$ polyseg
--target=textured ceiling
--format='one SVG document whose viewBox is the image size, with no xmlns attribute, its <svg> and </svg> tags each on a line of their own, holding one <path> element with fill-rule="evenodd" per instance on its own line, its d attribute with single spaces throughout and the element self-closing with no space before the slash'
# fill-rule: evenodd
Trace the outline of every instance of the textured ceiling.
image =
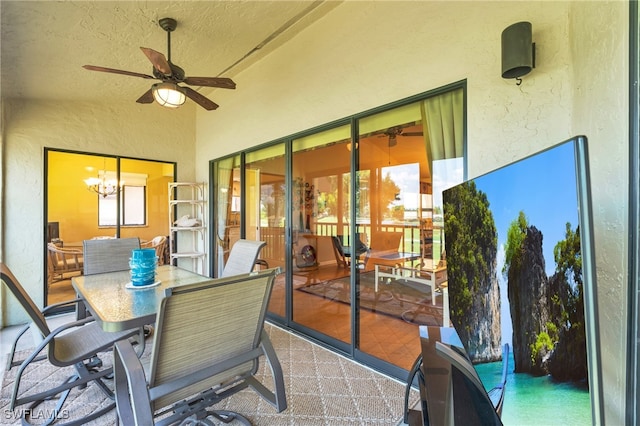
<svg viewBox="0 0 640 426">
<path fill-rule="evenodd" d="M 231 78 L 314 22 L 340 3 L 332 1 L 63 1 L 1 1 L 0 6 L 1 19 L 0 58 L 2 97 L 55 100 L 120 101 L 129 99 L 133 102 L 157 81 L 128 76 L 84 70 L 81 65 L 88 64 L 152 75 L 152 65 L 139 48 L 145 46 L 167 55 L 167 33 L 157 25 L 160 18 L 169 17 L 178 20 L 178 27 L 171 34 L 171 60 L 184 69 L 187 76 Z M 193 87 L 205 96 L 217 89 Z"/>
</svg>

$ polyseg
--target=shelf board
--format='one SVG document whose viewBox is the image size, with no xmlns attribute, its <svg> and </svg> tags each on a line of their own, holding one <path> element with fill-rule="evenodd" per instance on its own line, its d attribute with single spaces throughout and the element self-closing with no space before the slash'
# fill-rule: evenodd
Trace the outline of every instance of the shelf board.
<svg viewBox="0 0 640 426">
<path fill-rule="evenodd" d="M 181 252 L 177 253 L 172 253 L 171 256 L 173 258 L 196 258 L 205 256 L 205 253 L 201 252 Z"/>
<path fill-rule="evenodd" d="M 192 204 L 190 205 L 200 205 L 204 204 L 205 200 L 198 200 L 192 199 L 194 200 L 188 199 L 190 200 L 184 199 L 176 199 L 174 200 L 168 200 L 171 205 Z"/>
<path fill-rule="evenodd" d="M 169 229 L 173 232 L 174 231 L 201 231 L 205 229 L 205 227 L 204 226 L 186 227 L 173 226 Z"/>
</svg>

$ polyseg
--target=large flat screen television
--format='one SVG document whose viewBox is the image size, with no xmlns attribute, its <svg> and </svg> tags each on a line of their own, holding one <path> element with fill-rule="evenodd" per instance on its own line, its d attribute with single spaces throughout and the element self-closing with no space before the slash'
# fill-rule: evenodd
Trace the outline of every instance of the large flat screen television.
<svg viewBox="0 0 640 426">
<path fill-rule="evenodd" d="M 601 374 L 598 338 L 595 264 L 586 136 L 578 136 L 521 160 L 443 191 L 445 247 L 448 283 L 449 317 L 478 373 L 490 387 L 501 373 L 501 346 L 506 342 L 512 347 L 502 417 L 505 425 L 560 424 L 567 425 L 602 424 Z"/>
</svg>

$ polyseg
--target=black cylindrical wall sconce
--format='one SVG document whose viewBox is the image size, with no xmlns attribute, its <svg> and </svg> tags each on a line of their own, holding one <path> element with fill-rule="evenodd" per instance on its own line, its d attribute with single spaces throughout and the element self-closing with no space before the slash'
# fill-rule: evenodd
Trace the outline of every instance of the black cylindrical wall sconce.
<svg viewBox="0 0 640 426">
<path fill-rule="evenodd" d="M 502 77 L 506 79 L 514 78 L 518 80 L 518 86 L 522 80 L 519 78 L 529 73 L 535 66 L 535 43 L 532 43 L 532 26 L 530 22 L 518 22 L 506 28 L 502 33 Z"/>
</svg>

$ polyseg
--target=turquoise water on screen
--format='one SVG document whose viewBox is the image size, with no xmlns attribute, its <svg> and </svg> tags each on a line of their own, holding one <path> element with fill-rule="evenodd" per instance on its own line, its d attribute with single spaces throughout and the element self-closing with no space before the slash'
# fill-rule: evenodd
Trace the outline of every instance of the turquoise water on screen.
<svg viewBox="0 0 640 426">
<path fill-rule="evenodd" d="M 510 353 L 509 367 L 502 416 L 502 420 L 505 426 L 526 426 L 530 425 L 541 426 L 575 426 L 591 425 L 591 406 L 589 393 L 586 386 L 580 386 L 573 383 L 556 383 L 547 376 L 535 377 L 521 373 L 513 374 L 513 357 Z M 502 370 L 502 362 L 474 365 L 487 391 L 500 382 Z"/>
</svg>

